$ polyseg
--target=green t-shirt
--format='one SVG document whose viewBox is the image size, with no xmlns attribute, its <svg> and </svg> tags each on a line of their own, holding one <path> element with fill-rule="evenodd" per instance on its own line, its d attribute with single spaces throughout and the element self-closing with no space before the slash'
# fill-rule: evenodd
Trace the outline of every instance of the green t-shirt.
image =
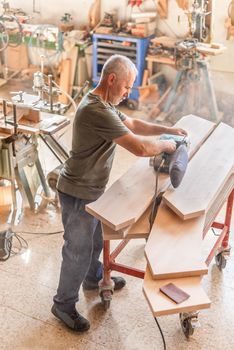
<svg viewBox="0 0 234 350">
<path fill-rule="evenodd" d="M 130 130 L 122 123 L 127 117 L 112 105 L 103 101 L 100 97 L 89 92 L 81 101 L 78 107 L 73 124 L 72 148 L 69 159 L 65 163 L 60 174 L 57 187 L 59 191 L 63 192 L 78 198 L 90 200 L 96 200 L 104 191 L 109 178 L 110 171 L 112 166 L 116 145 L 112 140 L 127 134 Z"/>
</svg>

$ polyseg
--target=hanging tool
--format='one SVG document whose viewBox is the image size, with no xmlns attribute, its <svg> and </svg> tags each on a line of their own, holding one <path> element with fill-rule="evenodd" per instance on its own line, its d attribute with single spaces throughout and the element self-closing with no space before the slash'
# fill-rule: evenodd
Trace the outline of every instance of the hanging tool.
<svg viewBox="0 0 234 350">
<path fill-rule="evenodd" d="M 158 193 L 158 178 L 160 172 L 167 173 L 169 174 L 170 180 L 173 187 L 176 188 L 180 185 L 186 171 L 188 162 L 188 155 L 189 141 L 188 137 L 184 136 L 171 135 L 165 134 L 160 137 L 160 140 L 174 140 L 176 143 L 176 150 L 171 154 L 166 153 L 162 153 L 150 159 L 150 165 L 153 166 L 156 173 L 156 178 L 155 191 L 154 195 L 152 208 L 149 220 L 151 229 L 155 219 L 157 212 L 158 206 L 160 205 L 163 193 Z"/>
</svg>

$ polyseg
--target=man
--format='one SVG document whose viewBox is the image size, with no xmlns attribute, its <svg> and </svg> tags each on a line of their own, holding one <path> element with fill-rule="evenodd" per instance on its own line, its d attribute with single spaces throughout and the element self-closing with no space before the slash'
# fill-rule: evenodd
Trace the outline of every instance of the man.
<svg viewBox="0 0 234 350">
<path fill-rule="evenodd" d="M 69 158 L 65 163 L 58 181 L 58 188 L 64 228 L 64 244 L 62 250 L 63 259 L 61 268 L 59 284 L 52 308 L 52 313 L 70 328 L 76 331 L 87 331 L 90 326 L 89 322 L 77 312 L 75 305 L 78 300 L 78 295 L 81 284 L 85 290 L 98 289 L 98 283 L 102 278 L 103 269 L 99 257 L 103 247 L 103 240 L 100 222 L 85 211 L 85 205 L 99 198 L 104 191 L 108 181 L 114 155 L 114 151 L 117 144 L 138 156 L 145 157 L 153 156 L 162 152 L 173 153 L 176 148 L 175 142 L 166 140 L 152 141 L 139 136 L 156 135 L 167 133 L 186 136 L 187 132 L 181 129 L 161 126 L 128 117 L 115 108 L 122 100 L 128 97 L 136 77 L 137 71 L 135 65 L 126 57 L 119 55 L 114 55 L 107 60 L 103 67 L 100 81 L 96 88 L 85 95 L 78 107 L 75 117 L 73 127 L 72 149 Z M 125 284 L 125 280 L 120 277 L 112 277 L 114 284 L 114 289 L 121 289 Z"/>
</svg>

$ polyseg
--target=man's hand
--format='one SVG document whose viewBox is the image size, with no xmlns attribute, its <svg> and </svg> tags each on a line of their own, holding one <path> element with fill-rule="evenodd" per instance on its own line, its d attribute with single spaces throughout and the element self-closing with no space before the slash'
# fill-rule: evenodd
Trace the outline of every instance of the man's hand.
<svg viewBox="0 0 234 350">
<path fill-rule="evenodd" d="M 186 136 L 188 135 L 187 131 L 181 128 L 177 128 L 171 127 L 170 129 L 170 133 L 176 135 L 182 136 Z"/>
<path fill-rule="evenodd" d="M 174 152 L 176 149 L 176 142 L 173 140 L 160 140 L 158 141 L 160 145 L 161 152 L 169 153 L 169 154 Z"/>
</svg>

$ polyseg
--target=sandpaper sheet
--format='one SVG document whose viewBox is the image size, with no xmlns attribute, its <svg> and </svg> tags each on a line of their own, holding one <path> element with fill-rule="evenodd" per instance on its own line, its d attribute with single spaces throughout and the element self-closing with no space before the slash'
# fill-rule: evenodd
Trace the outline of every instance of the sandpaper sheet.
<svg viewBox="0 0 234 350">
<path fill-rule="evenodd" d="M 160 291 L 167 296 L 176 303 L 178 304 L 181 303 L 186 300 L 191 296 L 185 292 L 181 289 L 172 283 L 168 283 L 170 284 L 165 285 L 161 287 L 160 286 Z"/>
</svg>

